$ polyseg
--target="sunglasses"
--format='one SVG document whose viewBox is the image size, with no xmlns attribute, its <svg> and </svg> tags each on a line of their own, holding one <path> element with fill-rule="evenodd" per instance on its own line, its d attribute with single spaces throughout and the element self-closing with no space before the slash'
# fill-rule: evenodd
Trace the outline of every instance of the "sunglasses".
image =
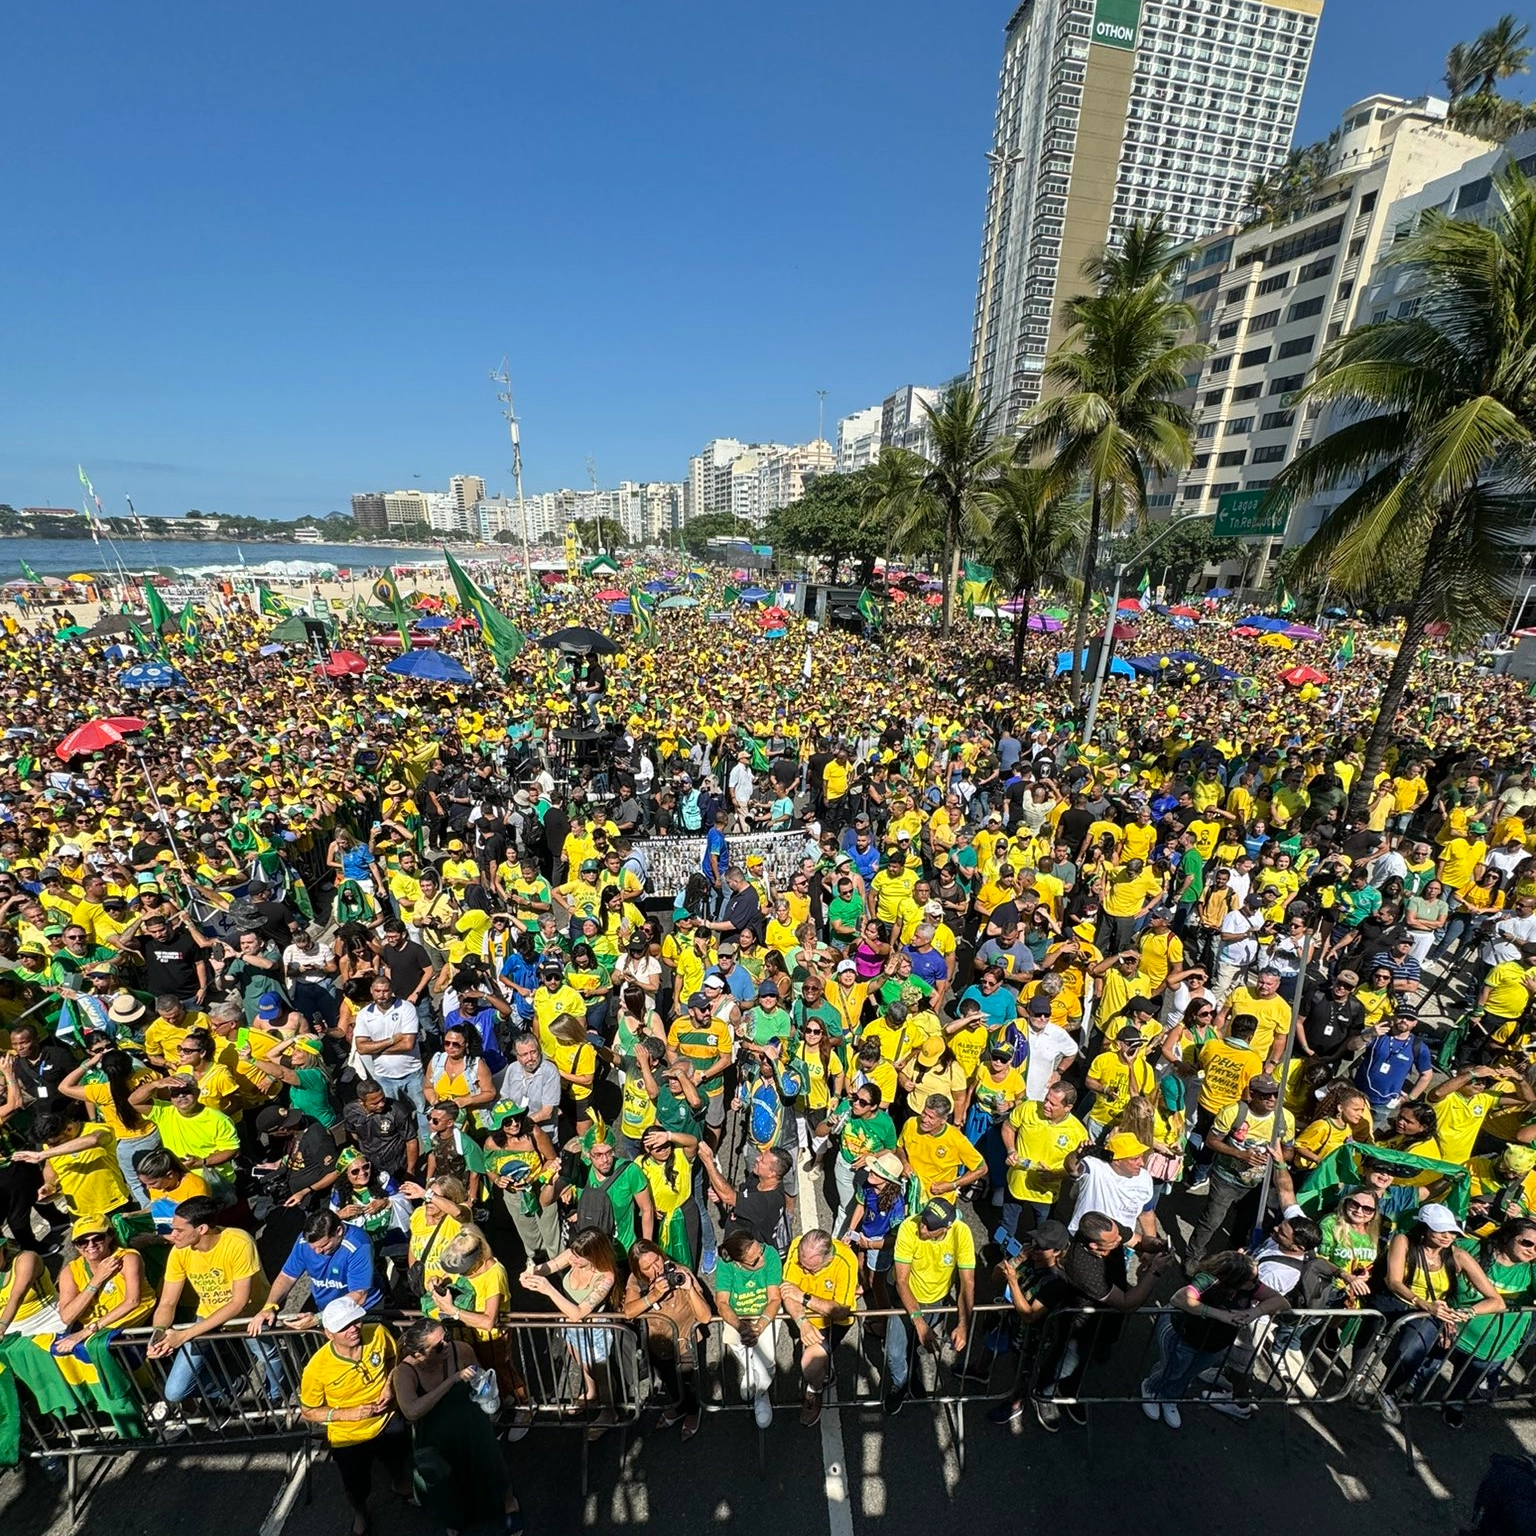
<svg viewBox="0 0 1536 1536">
<path fill-rule="evenodd" d="M 1374 1213 L 1376 1209 L 1375 1205 L 1368 1202 L 1356 1201 L 1344 1201 L 1344 1209 L 1356 1212 Z"/>
</svg>

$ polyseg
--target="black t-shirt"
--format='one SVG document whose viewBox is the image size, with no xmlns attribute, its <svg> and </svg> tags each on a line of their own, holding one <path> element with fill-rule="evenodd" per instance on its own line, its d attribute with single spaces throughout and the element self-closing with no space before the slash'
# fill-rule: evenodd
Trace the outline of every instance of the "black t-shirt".
<svg viewBox="0 0 1536 1536">
<path fill-rule="evenodd" d="M 403 999 L 410 998 L 426 973 L 433 968 L 431 957 L 421 944 L 408 939 L 398 946 L 387 944 L 381 945 L 380 964 L 389 976 L 397 996 Z"/>
<path fill-rule="evenodd" d="M 406 1143 L 417 1136 L 417 1123 L 414 1109 L 402 1095 L 393 1099 L 386 1098 L 383 1108 L 371 1116 L 356 1099 L 344 1106 L 343 1119 L 347 1129 L 363 1154 L 375 1168 L 395 1172 L 405 1168 Z"/>
<path fill-rule="evenodd" d="M 1059 818 L 1057 835 L 1068 847 L 1074 855 L 1080 847 L 1094 820 L 1092 812 L 1085 808 L 1070 808 Z"/>
<path fill-rule="evenodd" d="M 785 756 L 773 761 L 770 768 L 770 776 L 775 785 L 786 792 L 795 788 L 799 784 L 801 770 L 798 762 Z"/>
<path fill-rule="evenodd" d="M 286 1159 L 288 1184 L 291 1193 L 295 1194 L 308 1189 L 335 1169 L 338 1149 L 334 1138 L 328 1130 L 315 1121 L 306 1121 Z"/>
<path fill-rule="evenodd" d="M 259 935 L 266 941 L 285 948 L 291 941 L 291 924 L 299 914 L 285 903 L 277 900 L 262 900 L 251 903 L 252 912 L 260 919 Z"/>
<path fill-rule="evenodd" d="M 1241 1329 L 1229 1323 L 1176 1311 L 1171 1314 L 1173 1330 L 1192 1348 L 1204 1352 L 1213 1352 L 1227 1349 L 1234 1343 Z M 1196 1276 L 1192 1284 L 1200 1288 L 1200 1298 L 1204 1304 L 1225 1311 L 1240 1313 L 1255 1312 L 1260 1304 L 1277 1298 L 1277 1293 L 1262 1283 L 1255 1282 L 1251 1288 L 1243 1289 L 1214 1283 L 1209 1275 Z"/>
<path fill-rule="evenodd" d="M 1106 1260 L 1093 1252 L 1083 1240 L 1074 1238 L 1062 1260 L 1059 1270 L 1062 1279 L 1076 1294 L 1074 1299 L 1100 1304 L 1110 1296 L 1115 1287 L 1110 1278 Z"/>
<path fill-rule="evenodd" d="M 1327 1057 L 1341 1050 L 1346 1040 L 1363 1025 L 1363 1007 L 1352 995 L 1339 1004 L 1328 989 L 1318 989 L 1310 999 L 1304 1019 L 1304 1031 L 1309 1045 L 1316 1054 Z"/>
<path fill-rule="evenodd" d="M 786 1195 L 782 1185 L 766 1191 L 759 1189 L 755 1181 L 749 1181 L 737 1189 L 736 1204 L 726 1224 L 726 1232 L 745 1228 L 760 1242 L 769 1247 L 777 1247 L 780 1226 L 786 1209 Z"/>
<path fill-rule="evenodd" d="M 37 1058 L 30 1060 L 17 1056 L 14 1062 L 16 1075 L 19 1085 L 29 1097 L 46 1107 L 57 1107 L 64 1103 L 58 1092 L 58 1084 L 74 1070 L 77 1064 L 71 1052 L 64 1046 L 54 1041 L 42 1041 Z"/>
<path fill-rule="evenodd" d="M 196 994 L 201 986 L 195 965 L 203 956 L 203 950 L 184 928 L 177 927 L 158 943 L 145 934 L 139 935 L 139 952 L 143 955 L 144 989 L 156 997 L 167 994 L 186 999 Z"/>
</svg>

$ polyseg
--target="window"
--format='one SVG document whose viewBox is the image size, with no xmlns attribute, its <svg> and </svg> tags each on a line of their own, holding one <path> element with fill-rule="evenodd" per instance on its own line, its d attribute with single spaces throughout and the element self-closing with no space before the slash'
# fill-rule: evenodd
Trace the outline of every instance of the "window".
<svg viewBox="0 0 1536 1536">
<path fill-rule="evenodd" d="M 1200 500 L 1204 493 L 1204 487 L 1200 485 L 1192 485 L 1184 487 L 1183 498 L 1186 502 Z"/>
<path fill-rule="evenodd" d="M 1331 322 L 1327 328 L 1325 340 L 1327 344 L 1331 344 L 1341 336 L 1344 328 L 1343 322 Z"/>
<path fill-rule="evenodd" d="M 1254 418 L 1250 415 L 1229 420 L 1226 425 L 1225 432 L 1226 436 L 1243 435 L 1249 433 L 1253 427 Z"/>
<path fill-rule="evenodd" d="M 1292 304 L 1286 317 L 1288 323 L 1313 317 L 1321 313 L 1325 303 L 1325 296 L 1321 295 Z"/>
<path fill-rule="evenodd" d="M 1363 251 L 1367 242 L 1365 237 L 1359 237 L 1349 244 L 1346 260 L 1351 261 L 1357 259 Z"/>
<path fill-rule="evenodd" d="M 1249 321 L 1247 334 L 1250 336 L 1272 328 L 1278 324 L 1281 310 L 1273 309 L 1255 316 Z"/>
<path fill-rule="evenodd" d="M 1334 267 L 1335 257 L 1331 255 L 1305 265 L 1297 271 L 1297 281 L 1298 285 L 1329 275 Z"/>
<path fill-rule="evenodd" d="M 1222 295 L 1222 303 L 1227 306 L 1245 299 L 1248 292 L 1247 285 L 1243 285 L 1229 290 Z"/>
<path fill-rule="evenodd" d="M 1218 497 L 1237 490 L 1239 484 L 1235 481 L 1229 482 L 1219 482 L 1211 486 L 1212 495 Z"/>
<path fill-rule="evenodd" d="M 1247 455 L 1246 450 L 1234 450 L 1218 454 L 1217 463 L 1219 468 L 1239 467 L 1245 463 Z"/>
<path fill-rule="evenodd" d="M 1233 403 L 1239 403 L 1259 398 L 1263 390 L 1262 380 L 1253 383 L 1241 386 L 1233 391 Z"/>
<path fill-rule="evenodd" d="M 1233 363 L 1233 356 L 1229 355 L 1212 360 L 1208 372 L 1208 376 L 1218 376 L 1223 375 L 1230 371 Z"/>
<path fill-rule="evenodd" d="M 1261 281 L 1257 288 L 1257 294 L 1261 296 L 1282 290 L 1289 285 L 1291 275 L 1288 271 L 1276 274 Z"/>
<path fill-rule="evenodd" d="M 1377 204 L 1378 198 L 1378 192 L 1373 190 L 1365 195 L 1361 200 L 1358 212 L 1362 215 L 1372 212 Z"/>
<path fill-rule="evenodd" d="M 1337 297 L 1340 302 L 1347 300 L 1352 296 L 1355 285 L 1354 280 L 1346 280 L 1339 285 Z"/>
<path fill-rule="evenodd" d="M 1286 447 L 1282 444 L 1257 447 L 1253 453 L 1252 461 L 1255 465 L 1282 461 L 1286 453 Z"/>
<path fill-rule="evenodd" d="M 1218 406 L 1224 402 L 1226 392 L 1223 388 L 1206 392 L 1201 401 L 1201 405 L 1205 407 Z"/>
<path fill-rule="evenodd" d="M 1260 365 L 1269 361 L 1272 349 L 1266 346 L 1261 348 L 1253 349 L 1242 354 L 1239 360 L 1239 366 L 1243 368 Z"/>
<path fill-rule="evenodd" d="M 1307 355 L 1311 353 L 1315 345 L 1316 338 L 1315 334 L 1293 339 L 1281 344 L 1278 350 L 1277 357 L 1281 359 Z"/>
<path fill-rule="evenodd" d="M 1184 294 L 1186 298 L 1191 297 L 1218 287 L 1222 275 L 1219 271 L 1204 278 L 1185 284 Z"/>
<path fill-rule="evenodd" d="M 1479 206 L 1487 201 L 1490 195 L 1492 183 L 1490 176 L 1485 176 L 1464 185 L 1459 192 L 1455 207 L 1457 213 L 1467 208 Z"/>
<path fill-rule="evenodd" d="M 1342 217 L 1282 241 L 1270 248 L 1267 257 L 1268 264 L 1276 265 L 1302 255 L 1310 254 L 1337 244 L 1342 237 L 1344 222 Z"/>
<path fill-rule="evenodd" d="M 1268 431 L 1288 428 L 1293 424 L 1295 417 L 1295 412 L 1290 410 L 1284 410 L 1267 413 L 1261 418 L 1259 431 Z"/>
<path fill-rule="evenodd" d="M 1219 326 L 1217 333 L 1217 341 L 1225 341 L 1233 339 L 1237 334 L 1240 328 L 1240 322 L 1232 321 Z"/>
<path fill-rule="evenodd" d="M 1208 440 L 1215 437 L 1219 424 L 1215 421 L 1201 423 L 1196 436 L 1202 440 Z"/>
<path fill-rule="evenodd" d="M 1192 460 L 1191 465 L 1191 469 L 1195 471 L 1203 471 L 1209 464 L 1211 456 L 1208 452 L 1204 454 L 1196 455 Z"/>
<path fill-rule="evenodd" d="M 1305 374 L 1297 374 L 1278 377 L 1270 383 L 1268 393 L 1273 396 L 1292 393 L 1301 389 L 1305 381 Z"/>
</svg>

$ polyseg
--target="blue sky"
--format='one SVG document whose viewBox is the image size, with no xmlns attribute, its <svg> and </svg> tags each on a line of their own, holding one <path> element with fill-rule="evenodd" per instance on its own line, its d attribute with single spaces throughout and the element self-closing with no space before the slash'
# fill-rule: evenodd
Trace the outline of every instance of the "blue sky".
<svg viewBox="0 0 1536 1536">
<path fill-rule="evenodd" d="M 908 382 L 937 382 L 966 366 L 996 73 L 1010 0 L 785 0 L 753 7 L 736 0 L 455 0 L 451 3 L 122 4 L 13 7 L 0 72 L 8 137 L 0 189 L 0 502 L 75 505 L 82 460 L 108 508 L 176 514 L 190 507 L 288 517 L 345 508 L 352 490 L 445 484 L 452 472 L 477 472 L 504 489 L 508 452 L 488 371 L 510 353 L 531 491 L 585 483 L 588 454 L 602 480 L 683 477 L 688 455 L 712 435 L 798 441 L 814 435 L 818 388 L 827 389 L 827 424 Z M 1506 10 L 1509 0 L 1328 0 L 1299 138 L 1321 135 L 1348 101 L 1377 89 L 1413 95 L 1436 86 L 1445 49 Z"/>
</svg>

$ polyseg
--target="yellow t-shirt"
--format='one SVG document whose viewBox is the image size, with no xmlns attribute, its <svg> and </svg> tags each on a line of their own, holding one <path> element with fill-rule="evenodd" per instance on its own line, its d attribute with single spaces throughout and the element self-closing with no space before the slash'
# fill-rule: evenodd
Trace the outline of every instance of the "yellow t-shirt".
<svg viewBox="0 0 1536 1536">
<path fill-rule="evenodd" d="M 151 1134 L 155 1129 L 146 1112 L 141 1110 L 139 1122 L 134 1128 L 125 1125 L 114 1104 L 109 1085 L 103 1082 L 81 1084 L 81 1090 L 87 1103 L 94 1109 L 98 1121 L 112 1131 L 118 1140 L 136 1140 Z M 158 1078 L 160 1074 L 146 1068 L 133 1073 L 129 1080 L 130 1090 Z"/>
<path fill-rule="evenodd" d="M 852 1251 L 842 1242 L 834 1239 L 828 1262 L 816 1272 L 805 1270 L 799 1258 L 802 1239 L 797 1237 L 791 1245 L 782 1270 L 782 1284 L 795 1286 L 809 1297 L 847 1308 L 851 1312 L 856 1309 L 858 1294 L 858 1263 Z M 826 1327 L 826 1319 L 807 1309 L 806 1317 L 818 1330 Z"/>
<path fill-rule="evenodd" d="M 953 1293 L 958 1271 L 975 1268 L 974 1238 L 967 1224 L 958 1218 L 943 1235 L 926 1240 L 919 1235 L 917 1217 L 908 1217 L 898 1227 L 893 1257 L 895 1263 L 909 1265 L 908 1282 L 913 1298 L 923 1307 L 942 1304 Z"/>
<path fill-rule="evenodd" d="M 1156 826 L 1149 822 L 1144 825 L 1138 822 L 1133 822 L 1124 828 L 1121 847 L 1123 859 L 1141 858 L 1147 860 L 1156 844 L 1157 832 Z"/>
<path fill-rule="evenodd" d="M 116 1137 L 108 1125 L 101 1124 L 89 1127 L 89 1133 L 98 1137 L 101 1144 L 52 1158 L 49 1164 L 68 1208 L 76 1216 L 100 1216 L 132 1204 L 132 1198 L 118 1165 L 116 1155 Z"/>
<path fill-rule="evenodd" d="M 1536 973 L 1536 967 L 1527 967 L 1519 961 L 1506 961 L 1494 966 L 1487 976 L 1485 984 L 1488 989 L 1485 1010 L 1488 1015 L 1505 1021 L 1517 1019 L 1524 1011 L 1532 995 L 1525 984 L 1528 977 Z"/>
<path fill-rule="evenodd" d="M 1015 1107 L 1010 1117 L 1015 1136 L 1015 1154 L 1031 1166 L 1009 1167 L 1007 1175 L 1008 1191 L 1014 1198 L 1039 1203 L 1053 1202 L 1060 1192 L 1065 1161 L 1070 1154 L 1089 1140 L 1089 1133 L 1081 1121 L 1072 1113 L 1053 1123 L 1045 1118 L 1038 1103 L 1026 1100 Z"/>
<path fill-rule="evenodd" d="M 1140 959 L 1139 972 L 1153 990 L 1145 995 L 1154 996 L 1164 985 L 1171 969 L 1182 967 L 1184 959 L 1184 947 L 1180 938 L 1169 929 L 1160 934 L 1147 930 L 1141 937 L 1139 948 Z"/>
<path fill-rule="evenodd" d="M 1102 1085 L 1089 1112 L 1088 1118 L 1095 1125 L 1106 1126 L 1114 1122 L 1134 1094 L 1151 1095 L 1155 1086 L 1155 1075 L 1151 1066 L 1140 1054 L 1127 1064 L 1112 1049 L 1098 1054 L 1089 1067 L 1088 1074 Z"/>
<path fill-rule="evenodd" d="M 920 1185 L 920 1200 L 926 1202 L 935 1183 L 954 1180 L 984 1164 L 981 1154 L 954 1125 L 945 1125 L 936 1136 L 923 1134 L 915 1117 L 904 1125 L 898 1139 L 898 1149 L 905 1157 Z"/>
<path fill-rule="evenodd" d="M 250 1293 L 240 1316 L 252 1316 L 265 1302 L 269 1287 L 261 1266 L 254 1239 L 249 1233 L 233 1228 L 224 1228 L 209 1251 L 177 1247 L 171 1248 L 166 1269 L 166 1284 L 184 1280 L 197 1295 L 197 1317 L 206 1318 L 230 1302 L 235 1282 L 248 1276 L 251 1280 Z"/>
<path fill-rule="evenodd" d="M 1277 993 L 1268 998 L 1263 998 L 1252 992 L 1244 985 L 1231 992 L 1227 1001 L 1227 1016 L 1229 1020 L 1240 1015 L 1252 1015 L 1260 1021 L 1251 1041 L 1251 1049 L 1267 1059 L 1273 1043 L 1276 1039 L 1283 1039 L 1290 1026 L 1292 1005 Z"/>
<path fill-rule="evenodd" d="M 1459 1092 L 1451 1093 L 1433 1103 L 1436 1114 L 1436 1139 L 1440 1147 L 1443 1161 L 1465 1166 L 1470 1160 L 1474 1145 L 1489 1113 L 1498 1106 L 1500 1095 L 1494 1092 L 1480 1091 L 1469 1096 Z"/>
<path fill-rule="evenodd" d="M 462 1223 L 452 1215 L 443 1214 L 435 1227 L 426 1221 L 424 1206 L 418 1206 L 412 1212 L 409 1223 L 408 1260 L 413 1263 L 424 1260 L 424 1283 L 430 1285 L 431 1280 L 446 1273 L 441 1266 L 441 1254 L 464 1229 Z"/>
<path fill-rule="evenodd" d="M 367 1324 L 361 1330 L 361 1352 L 359 1360 L 344 1359 L 328 1341 L 307 1362 L 302 1373 L 299 1396 L 302 1407 L 309 1410 L 364 1407 L 378 1400 L 387 1387 L 396 1359 L 396 1346 L 388 1330 L 380 1324 Z M 334 1445 L 354 1445 L 373 1439 L 381 1433 L 389 1417 L 389 1412 L 360 1419 L 333 1420 L 325 1426 L 328 1442 Z"/>
</svg>

